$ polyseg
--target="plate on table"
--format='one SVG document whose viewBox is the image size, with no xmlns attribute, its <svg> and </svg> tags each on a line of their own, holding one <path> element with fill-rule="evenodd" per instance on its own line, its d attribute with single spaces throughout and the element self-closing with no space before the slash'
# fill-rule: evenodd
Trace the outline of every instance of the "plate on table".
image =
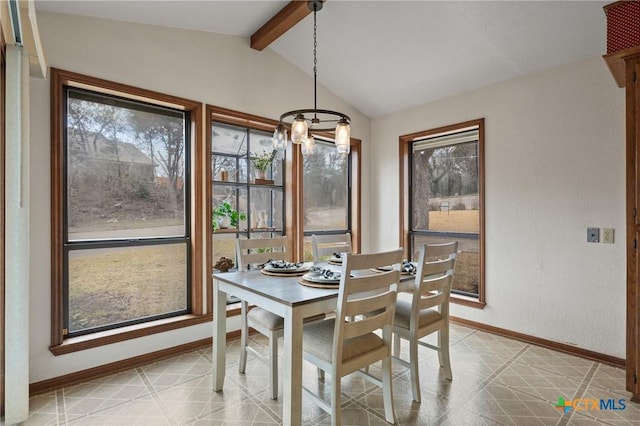
<svg viewBox="0 0 640 426">
<path fill-rule="evenodd" d="M 400 270 L 402 275 L 414 275 L 417 271 L 417 264 L 414 262 L 410 262 L 405 260 L 402 264 Z M 387 272 L 392 270 L 394 266 L 388 265 L 390 266 L 376 267 L 375 270 L 380 271 Z"/>
<path fill-rule="evenodd" d="M 331 257 L 327 260 L 328 263 L 337 265 L 341 265 L 342 263 L 342 258 L 340 253 L 333 253 Z"/>
<path fill-rule="evenodd" d="M 341 272 L 333 271 L 329 269 L 325 269 L 318 267 L 312 267 L 309 272 L 303 275 L 302 278 L 305 280 L 313 283 L 328 284 L 332 283 L 337 284 L 340 282 L 341 276 Z"/>
<path fill-rule="evenodd" d="M 263 266 L 262 270 L 268 272 L 272 273 L 287 274 L 295 274 L 309 271 L 311 265 L 310 263 L 298 262 L 297 263 L 279 260 L 270 260 Z"/>
</svg>

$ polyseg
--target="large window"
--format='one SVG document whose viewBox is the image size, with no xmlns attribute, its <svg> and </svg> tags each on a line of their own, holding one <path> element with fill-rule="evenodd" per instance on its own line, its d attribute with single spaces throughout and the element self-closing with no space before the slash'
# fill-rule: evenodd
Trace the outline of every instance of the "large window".
<svg viewBox="0 0 640 426">
<path fill-rule="evenodd" d="M 61 328 L 62 339 L 193 313 L 192 236 L 192 199 L 191 158 L 194 138 L 191 114 L 200 110 L 189 102 L 168 102 L 152 93 L 112 84 L 101 81 L 54 70 L 56 98 L 60 105 L 53 113 L 57 131 L 53 131 L 53 180 L 55 188 L 53 195 L 53 262 L 60 261 L 59 275 L 54 274 L 55 285 L 59 286 L 60 315 L 53 319 Z"/>
<path fill-rule="evenodd" d="M 313 259 L 310 238 L 312 234 L 336 234 L 348 232 L 352 232 L 352 219 L 351 215 L 352 203 L 351 185 L 352 161 L 351 155 L 345 155 L 338 153 L 335 145 L 332 141 L 316 138 L 315 153 L 305 155 L 302 160 L 303 174 L 303 195 L 302 199 L 304 216 L 304 259 L 308 261 Z"/>
<path fill-rule="evenodd" d="M 310 235 L 314 233 L 338 233 L 351 232 L 354 251 L 359 251 L 360 199 L 359 183 L 360 141 L 352 138 L 351 153 L 347 156 L 338 154 L 335 145 L 328 134 L 316 139 L 316 153 L 303 156 L 299 146 L 288 144 L 286 152 L 273 151 L 271 140 L 277 121 L 215 106 L 207 106 L 207 115 L 210 120 L 207 139 L 209 146 L 207 150 L 211 158 L 207 179 L 211 184 L 208 194 L 206 217 L 211 217 L 211 226 L 207 236 L 208 270 L 223 256 L 235 259 L 235 238 L 257 238 L 286 235 L 292 260 L 311 259 Z M 245 215 L 231 226 L 225 224 L 224 228 L 216 225 L 216 209 L 227 202 L 236 213 Z M 273 155 L 273 160 L 266 171 L 266 176 L 258 176 L 251 158 Z"/>
<path fill-rule="evenodd" d="M 478 120 L 400 137 L 405 152 L 402 182 L 408 182 L 409 196 L 405 203 L 404 217 L 409 225 L 403 230 L 405 246 L 410 248 L 407 256 L 417 258 L 418 248 L 423 244 L 458 240 L 459 247 L 452 293 L 463 298 L 484 302 L 483 233 L 483 120 Z"/>
</svg>

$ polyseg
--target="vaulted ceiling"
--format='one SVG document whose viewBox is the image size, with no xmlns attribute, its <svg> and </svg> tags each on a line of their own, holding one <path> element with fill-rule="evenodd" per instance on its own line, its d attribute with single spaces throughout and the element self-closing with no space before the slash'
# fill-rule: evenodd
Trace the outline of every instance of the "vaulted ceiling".
<svg viewBox="0 0 640 426">
<path fill-rule="evenodd" d="M 611 2 L 593 1 L 374 1 L 328 0 L 318 15 L 318 82 L 371 118 L 397 111 L 520 76 L 530 74 L 585 58 L 604 54 L 606 49 L 606 21 L 602 7 Z M 53 1 L 36 1 L 36 10 L 92 16 L 118 20 L 242 36 L 247 38 L 247 49 L 251 48 L 249 37 L 290 2 L 286 1 Z M 313 20 L 310 14 L 267 47 L 308 74 L 313 76 Z"/>
</svg>

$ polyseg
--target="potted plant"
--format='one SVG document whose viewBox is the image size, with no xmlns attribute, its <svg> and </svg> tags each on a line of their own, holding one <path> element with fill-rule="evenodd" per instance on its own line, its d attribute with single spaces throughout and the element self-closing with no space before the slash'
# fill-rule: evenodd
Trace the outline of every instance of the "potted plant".
<svg viewBox="0 0 640 426">
<path fill-rule="evenodd" d="M 239 220 L 246 220 L 246 216 L 245 213 L 241 213 L 234 209 L 229 202 L 225 202 L 215 207 L 212 211 L 212 225 L 214 231 L 218 229 L 232 227 L 236 228 L 238 226 Z"/>
<path fill-rule="evenodd" d="M 256 179 L 266 179 L 266 171 L 273 161 L 275 156 L 275 151 L 270 152 L 266 152 L 266 151 L 260 154 L 256 154 L 252 153 L 250 159 L 252 164 L 256 171 Z"/>
</svg>

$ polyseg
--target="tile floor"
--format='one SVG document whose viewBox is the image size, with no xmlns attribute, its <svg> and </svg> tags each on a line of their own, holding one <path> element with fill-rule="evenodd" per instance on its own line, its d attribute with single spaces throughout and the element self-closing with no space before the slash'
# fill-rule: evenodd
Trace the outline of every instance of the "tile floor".
<svg viewBox="0 0 640 426">
<path fill-rule="evenodd" d="M 624 387 L 624 373 L 621 369 L 456 325 L 452 325 L 451 357 L 454 378 L 450 383 L 439 373 L 436 353 L 422 347 L 420 365 L 422 396 L 422 404 L 412 403 L 408 371 L 399 365 L 394 365 L 394 398 L 398 425 L 640 425 L 640 404 L 631 403 Z M 282 408 L 279 401 L 270 400 L 268 393 L 268 372 L 264 365 L 249 357 L 246 376 L 237 372 L 239 341 L 235 339 L 228 344 L 227 371 L 224 392 L 211 392 L 211 348 L 206 348 L 137 368 L 32 397 L 27 425 L 241 425 L 265 426 L 281 424 Z M 381 393 L 378 388 L 357 377 L 343 379 L 342 420 L 344 425 L 384 425 Z M 625 399 L 626 408 L 621 410 L 571 411 L 565 414 L 555 407 L 559 397 L 571 400 L 576 398 Z M 303 424 L 308 425 L 330 425 L 330 418 L 303 396 Z M 321 391 L 332 384 L 328 375 L 324 384 L 317 381 L 315 368 L 305 364 L 304 384 Z M 266 346 L 266 339 L 255 337 L 252 344 Z"/>
</svg>

